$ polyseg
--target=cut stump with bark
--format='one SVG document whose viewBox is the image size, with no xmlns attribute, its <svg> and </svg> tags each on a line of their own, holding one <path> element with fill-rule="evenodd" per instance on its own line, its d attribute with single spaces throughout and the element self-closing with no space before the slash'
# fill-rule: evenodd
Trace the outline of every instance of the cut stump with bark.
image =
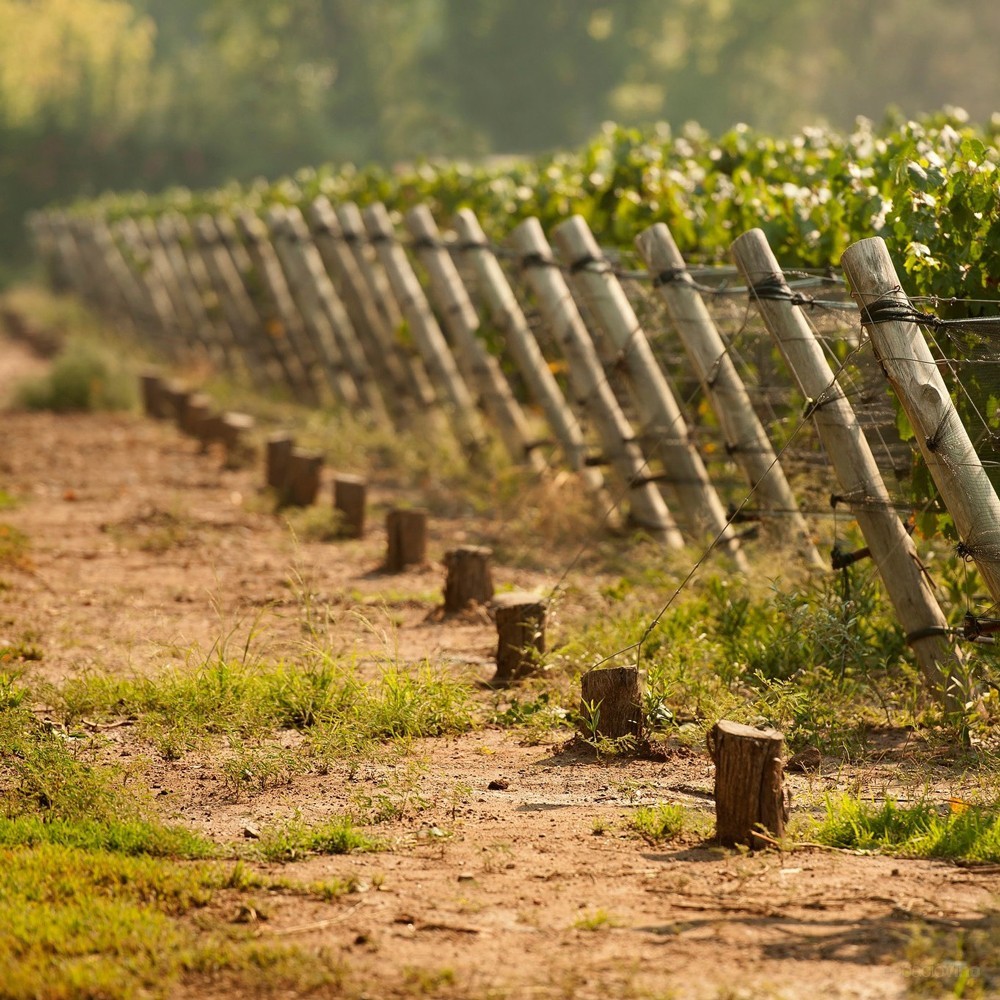
<svg viewBox="0 0 1000 1000">
<path fill-rule="evenodd" d="M 474 604 L 485 605 L 493 598 L 494 591 L 490 561 L 493 550 L 479 546 L 462 546 L 445 552 L 444 562 L 446 573 L 444 592 L 444 610 L 447 615 L 457 613 Z"/>
<path fill-rule="evenodd" d="M 365 527 L 367 481 L 362 477 L 344 474 L 340 474 L 335 477 L 333 484 L 333 506 L 340 516 L 339 532 L 342 536 L 350 538 L 362 538 Z"/>
<path fill-rule="evenodd" d="M 288 466 L 294 444 L 294 437 L 282 432 L 278 432 L 269 436 L 266 445 L 266 485 L 277 492 L 280 498 L 284 490 L 287 476 Z"/>
<path fill-rule="evenodd" d="M 144 412 L 149 417 L 156 419 L 164 419 L 170 416 L 167 410 L 163 394 L 164 390 L 164 380 L 158 373 L 147 372 L 140 375 L 140 381 Z"/>
<path fill-rule="evenodd" d="M 518 591 L 497 595 L 492 602 L 498 636 L 496 659 L 497 668 L 491 683 L 496 686 L 508 685 L 538 670 L 540 656 L 545 650 L 545 632 L 547 601 L 536 593 Z"/>
<path fill-rule="evenodd" d="M 285 482 L 279 493 L 282 505 L 306 507 L 314 504 L 319 492 L 323 458 L 322 454 L 293 446 L 286 467 Z"/>
<path fill-rule="evenodd" d="M 715 784 L 717 839 L 722 846 L 747 845 L 754 848 L 767 846 L 770 841 L 782 838 L 788 814 L 788 802 L 783 787 L 783 734 L 773 730 L 762 730 L 725 720 L 715 724 L 708 736 L 708 748 L 716 769 Z M 758 835 L 761 830 L 766 831 L 766 838 Z"/>
<path fill-rule="evenodd" d="M 387 549 L 385 568 L 388 573 L 399 572 L 408 566 L 426 563 L 428 528 L 428 511 L 420 508 L 394 508 L 388 512 L 386 517 Z"/>
<path fill-rule="evenodd" d="M 593 668 L 581 677 L 582 698 L 580 711 L 581 719 L 581 732 L 588 738 L 616 740 L 630 737 L 638 743 L 642 741 L 644 732 L 641 684 L 638 667 Z"/>
<path fill-rule="evenodd" d="M 207 395 L 200 393 L 194 393 L 189 398 L 181 418 L 180 427 L 183 433 L 197 438 L 201 438 L 201 428 L 204 421 L 210 414 L 212 407 L 211 400 Z"/>
<path fill-rule="evenodd" d="M 219 427 L 225 451 L 224 467 L 231 469 L 242 468 L 251 464 L 254 458 L 254 447 L 249 437 L 255 426 L 255 420 L 251 415 L 235 412 L 226 412 L 222 417 Z"/>
</svg>

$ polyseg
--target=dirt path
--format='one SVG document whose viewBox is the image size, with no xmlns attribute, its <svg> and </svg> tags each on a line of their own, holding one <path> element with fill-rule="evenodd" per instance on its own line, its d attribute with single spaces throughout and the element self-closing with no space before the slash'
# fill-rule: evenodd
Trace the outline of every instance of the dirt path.
<svg viewBox="0 0 1000 1000">
<path fill-rule="evenodd" d="M 146 772 L 167 813 L 224 840 L 240 839 L 244 830 L 298 812 L 308 822 L 343 810 L 360 791 L 393 788 L 412 799 L 386 831 L 395 845 L 385 854 L 312 858 L 281 869 L 295 879 L 358 876 L 362 891 L 329 904 L 283 901 L 261 922 L 260 935 L 324 952 L 345 969 L 345 995 L 474 997 L 883 998 L 914 996 L 924 974 L 938 974 L 942 948 L 914 944 L 917 924 L 931 937 L 989 929 L 1000 878 L 993 870 L 810 850 L 750 856 L 716 850 L 693 837 L 680 846 L 653 849 L 625 829 L 635 806 L 676 800 L 709 811 L 712 776 L 706 756 L 680 747 L 665 761 L 594 762 L 552 745 L 523 746 L 512 733 L 486 728 L 458 738 L 422 741 L 409 756 L 295 780 L 251 798 L 236 798 L 196 755 L 175 762 L 153 761 Z M 204 654 L 220 637 L 240 646 L 255 626 L 271 651 L 293 657 L 303 642 L 303 607 L 320 616 L 345 653 L 367 660 L 388 654 L 407 662 L 428 658 L 478 680 L 490 676 L 495 631 L 484 619 L 442 624 L 431 619 L 443 578 L 439 562 L 393 578 L 376 573 L 385 545 L 378 523 L 364 541 L 327 544 L 299 540 L 258 499 L 259 470 L 227 471 L 171 428 L 131 416 L 60 416 L 4 412 L 0 417 L 0 486 L 20 501 L 0 518 L 29 535 L 31 547 L 23 564 L 2 569 L 0 638 L 37 644 L 43 658 L 27 666 L 32 680 L 60 680 L 82 671 L 151 672 Z M 468 523 L 436 524 L 433 560 L 455 541 L 476 540 Z M 34 365 L 0 339 L 0 398 L 11 377 Z M 143 753 L 127 726 L 107 733 L 112 752 Z M 545 577 L 498 566 L 500 584 L 545 584 Z M 973 969 L 972 982 L 997 984 L 997 970 Z M 376 506 L 393 497 L 376 493 Z"/>
</svg>

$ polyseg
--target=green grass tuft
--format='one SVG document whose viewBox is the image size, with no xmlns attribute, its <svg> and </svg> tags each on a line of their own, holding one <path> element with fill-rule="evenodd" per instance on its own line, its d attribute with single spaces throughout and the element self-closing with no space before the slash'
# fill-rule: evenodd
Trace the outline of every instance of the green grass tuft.
<svg viewBox="0 0 1000 1000">
<path fill-rule="evenodd" d="M 651 844 L 660 844 L 675 839 L 683 832 L 686 822 L 685 810 L 678 804 L 661 804 L 656 806 L 637 808 L 629 818 L 627 826 Z"/>
<path fill-rule="evenodd" d="M 816 841 L 835 847 L 874 851 L 905 856 L 988 862 L 1000 862 L 1000 809 L 952 801 L 939 805 L 927 800 L 903 807 L 890 799 L 879 805 L 862 802 L 845 795 L 827 800 L 825 818 L 811 835 Z"/>
</svg>

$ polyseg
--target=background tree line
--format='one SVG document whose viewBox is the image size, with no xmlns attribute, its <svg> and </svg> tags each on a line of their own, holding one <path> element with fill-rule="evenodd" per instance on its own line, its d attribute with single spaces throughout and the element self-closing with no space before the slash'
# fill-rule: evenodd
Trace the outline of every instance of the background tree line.
<svg viewBox="0 0 1000 1000">
<path fill-rule="evenodd" d="M 910 115 L 956 103 L 982 122 L 994 112 L 1000 8 L 988 0 L 946 6 L 931 0 L 842 0 L 837 6 L 812 0 L 179 0 L 0 0 L 0 269 L 15 269 L 23 255 L 21 217 L 34 206 L 115 189 L 157 189 L 176 184 L 199 187 L 291 172 L 301 165 L 343 161 L 389 163 L 429 156 L 465 157 L 536 152 L 582 143 L 609 117 L 625 124 L 697 121 L 714 132 L 740 121 L 781 133 L 820 120 L 847 127 L 858 114 L 879 118 L 890 105 Z"/>
</svg>

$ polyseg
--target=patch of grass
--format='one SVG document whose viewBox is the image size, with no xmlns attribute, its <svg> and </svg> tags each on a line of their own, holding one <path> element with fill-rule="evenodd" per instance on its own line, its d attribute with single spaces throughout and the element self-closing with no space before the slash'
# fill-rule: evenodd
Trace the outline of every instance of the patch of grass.
<svg viewBox="0 0 1000 1000">
<path fill-rule="evenodd" d="M 827 800 L 825 817 L 810 834 L 811 839 L 835 847 L 879 851 L 884 853 L 915 857 L 945 858 L 957 860 L 999 862 L 1000 858 L 1000 810 L 995 806 L 972 805 L 953 800 L 940 805 L 927 800 L 903 806 L 888 798 L 882 805 L 870 804 L 845 795 Z"/>
<path fill-rule="evenodd" d="M 47 376 L 22 383 L 16 394 L 16 404 L 30 410 L 49 410 L 57 412 L 112 410 L 127 410 L 133 408 L 136 398 L 134 375 L 123 366 L 120 355 L 115 354 L 107 347 L 88 338 L 75 335 L 69 338 L 56 357 Z"/>
<path fill-rule="evenodd" d="M 319 824 L 309 825 L 296 818 L 262 830 L 258 847 L 263 859 L 270 861 L 288 862 L 298 860 L 310 854 L 344 854 L 373 852 L 385 849 L 385 843 L 358 830 L 351 816 L 335 816 Z"/>
<path fill-rule="evenodd" d="M 0 487 L 0 510 L 8 510 L 14 508 L 18 505 L 18 499 L 6 490 Z"/>
<path fill-rule="evenodd" d="M 5 915 L 0 924 L 0 980 L 3 996 L 12 1000 L 50 1000 L 92 997 L 120 1000 L 137 996 L 165 997 L 225 975 L 237 994 L 255 993 L 263 986 L 294 991 L 338 983 L 342 972 L 319 957 L 255 940 L 252 927 L 229 918 L 227 912 L 237 900 L 265 884 L 240 865 L 228 868 L 214 864 L 185 864 L 146 857 L 129 857 L 102 851 L 86 851 L 56 843 L 32 847 L 0 848 L 0 909 Z"/>
<path fill-rule="evenodd" d="M 627 828 L 635 832 L 650 844 L 661 844 L 676 839 L 685 829 L 687 819 L 684 807 L 674 804 L 662 804 L 654 806 L 637 808 L 628 819 Z"/>
<path fill-rule="evenodd" d="M 944 928 L 920 924 L 914 928 L 905 956 L 906 960 L 907 994 L 913 997 L 931 997 L 950 996 L 976 999 L 996 996 L 1000 983 L 1000 913 L 993 910 L 957 928 Z"/>
<path fill-rule="evenodd" d="M 42 660 L 43 653 L 41 648 L 30 634 L 26 634 L 14 642 L 0 643 L 0 665 L 6 665 L 14 663 L 35 662 Z"/>
<path fill-rule="evenodd" d="M 606 910 L 600 908 L 580 916 L 572 925 L 574 929 L 592 932 L 606 930 L 619 925 L 619 921 Z"/>
<path fill-rule="evenodd" d="M 240 739 L 230 739 L 231 755 L 221 764 L 226 786 L 236 800 L 244 794 L 260 793 L 270 788 L 290 784 L 295 775 L 302 773 L 307 766 L 299 752 L 286 747 L 267 744 L 260 746 L 246 746 Z"/>
<path fill-rule="evenodd" d="M 30 564 L 28 553 L 30 546 L 30 541 L 28 535 L 10 524 L 0 523 L 0 565 L 16 568 L 28 568 Z"/>
</svg>

